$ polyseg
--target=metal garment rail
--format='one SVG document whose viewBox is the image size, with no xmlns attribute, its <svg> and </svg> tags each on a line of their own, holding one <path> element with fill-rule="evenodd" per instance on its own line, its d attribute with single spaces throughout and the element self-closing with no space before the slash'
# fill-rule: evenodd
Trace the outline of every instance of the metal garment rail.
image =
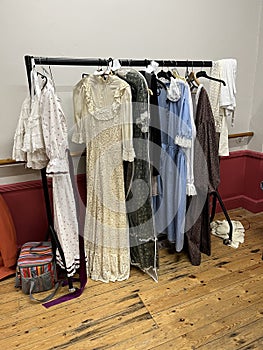
<svg viewBox="0 0 263 350">
<path fill-rule="evenodd" d="M 107 66 L 112 60 L 112 58 L 82 58 L 74 57 L 76 58 L 68 57 L 43 57 L 27 55 L 24 58 L 25 62 L 29 87 L 31 92 L 31 78 L 32 62 L 33 60 L 35 65 L 78 66 Z M 154 59 L 154 61 L 158 63 L 160 67 L 200 67 L 201 69 L 207 67 L 212 67 L 213 61 L 195 60 L 184 60 Z M 62 256 L 64 255 L 58 240 L 57 235 L 54 229 L 49 195 L 45 168 L 41 170 L 42 182 L 45 199 L 46 209 L 49 227 L 53 237 L 55 237 L 55 241 Z M 151 63 L 152 59 L 118 59 L 122 66 L 139 67 L 144 67 Z M 232 224 L 222 200 L 218 192 L 214 196 L 212 214 L 212 219 L 215 213 L 216 199 L 214 198 L 218 198 L 221 207 L 225 215 L 230 227 L 229 240 L 232 240 Z M 69 288 L 72 288 L 72 282 L 69 280 Z M 227 244 L 229 243 L 226 239 L 223 243 Z"/>
<path fill-rule="evenodd" d="M 27 59 L 34 58 L 35 64 L 42 65 L 57 65 L 80 66 L 90 66 L 107 65 L 113 58 L 81 58 L 59 57 L 40 57 L 30 56 L 26 55 Z M 162 66 L 169 67 L 212 67 L 213 61 L 191 60 L 173 60 L 164 59 L 166 60 L 158 59 L 153 60 L 158 63 L 161 68 Z M 142 66 L 146 66 L 151 63 L 152 59 L 118 59 L 121 65 L 126 66 L 134 66 L 138 67 Z"/>
</svg>

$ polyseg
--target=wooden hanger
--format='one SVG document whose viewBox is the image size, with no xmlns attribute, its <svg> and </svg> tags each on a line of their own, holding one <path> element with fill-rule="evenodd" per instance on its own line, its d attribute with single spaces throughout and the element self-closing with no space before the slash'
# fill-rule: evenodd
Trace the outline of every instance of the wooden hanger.
<svg viewBox="0 0 263 350">
<path fill-rule="evenodd" d="M 198 87 L 200 84 L 200 83 L 196 77 L 196 76 L 193 70 L 188 74 L 187 78 L 187 82 L 189 85 L 191 90 L 193 90 L 193 89 Z"/>
</svg>

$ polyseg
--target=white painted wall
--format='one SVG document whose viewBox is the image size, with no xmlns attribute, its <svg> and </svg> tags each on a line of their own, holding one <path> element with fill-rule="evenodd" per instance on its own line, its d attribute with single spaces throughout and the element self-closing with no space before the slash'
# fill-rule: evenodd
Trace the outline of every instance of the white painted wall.
<svg viewBox="0 0 263 350">
<path fill-rule="evenodd" d="M 255 135 L 252 139 L 249 145 L 249 148 L 256 151 L 263 152 L 263 4 L 261 1 L 261 20 L 259 24 L 258 43 L 258 52 L 257 56 L 256 69 L 254 91 L 252 105 L 252 110 L 249 127 L 251 131 L 254 131 Z"/>
<path fill-rule="evenodd" d="M 1 50 L 0 61 L 0 137 L 0 159 L 11 157 L 13 137 L 22 102 L 27 93 L 27 81 L 23 58 L 25 54 L 41 56 L 106 57 L 164 59 L 187 59 L 214 60 L 233 57 L 238 60 L 236 125 L 229 132 L 244 132 L 254 125 L 257 140 L 258 118 L 260 112 L 256 107 L 260 108 L 260 89 L 257 89 L 256 104 L 252 108 L 255 78 L 260 72 L 262 78 L 262 36 L 261 0 L 186 0 L 182 1 L 166 0 L 160 1 L 142 0 L 101 0 L 97 1 L 81 0 L 0 0 L 0 46 Z M 84 68 L 70 67 L 51 67 L 56 82 L 58 94 L 61 96 L 64 109 L 71 126 L 72 123 L 72 88 L 80 78 Z M 0 167 L 0 183 L 20 181 L 21 176 L 11 178 L 10 170 L 4 172 Z M 256 87 L 260 84 L 263 79 L 256 79 Z M 23 181 L 32 175 L 28 174 L 23 177 Z M 261 43 L 258 39 L 261 34 Z M 261 48 L 258 53 L 259 43 Z"/>
</svg>

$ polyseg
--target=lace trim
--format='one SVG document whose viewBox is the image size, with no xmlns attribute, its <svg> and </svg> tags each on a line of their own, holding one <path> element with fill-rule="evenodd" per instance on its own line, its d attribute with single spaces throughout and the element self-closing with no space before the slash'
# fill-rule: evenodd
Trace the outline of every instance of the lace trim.
<svg viewBox="0 0 263 350">
<path fill-rule="evenodd" d="M 26 166 L 27 168 L 31 168 L 37 170 L 38 170 L 42 169 L 46 167 L 48 162 L 48 159 L 46 155 L 45 150 L 38 150 L 38 151 L 31 153 L 27 153 L 27 161 Z"/>
<path fill-rule="evenodd" d="M 46 172 L 47 174 L 64 173 L 68 173 L 68 163 L 67 159 L 55 158 L 51 160 L 47 166 Z"/>
<path fill-rule="evenodd" d="M 118 281 L 122 281 L 128 279 L 130 274 L 130 252 L 129 248 L 112 248 L 99 246 L 91 242 L 85 241 L 85 246 L 87 257 L 87 274 L 92 280 L 105 282 L 105 283 Z"/>
<path fill-rule="evenodd" d="M 133 162 L 135 157 L 135 152 L 133 148 L 131 149 L 123 149 L 123 160 L 126 161 Z"/>
<path fill-rule="evenodd" d="M 144 112 L 139 115 L 141 116 L 136 119 L 136 125 L 140 128 L 143 133 L 145 133 L 149 131 L 150 116 L 147 110 Z"/>
<path fill-rule="evenodd" d="M 27 160 L 26 153 L 24 152 L 20 149 L 13 149 L 12 158 L 13 159 L 17 161 L 25 161 Z"/>
<path fill-rule="evenodd" d="M 222 118 L 223 120 L 222 116 L 218 115 L 220 116 L 216 119 L 215 120 L 215 124 L 216 132 L 221 133 L 222 129 Z"/>
<path fill-rule="evenodd" d="M 167 97 L 170 101 L 175 102 L 177 102 L 181 97 L 181 92 L 179 84 L 177 84 L 177 80 L 172 77 L 171 76 L 171 80 L 170 85 L 167 90 Z"/>
<path fill-rule="evenodd" d="M 72 136 L 72 142 L 78 143 L 80 144 L 85 142 L 83 139 L 82 134 L 81 132 L 75 131 L 74 132 Z"/>
<path fill-rule="evenodd" d="M 16 160 L 17 161 L 26 161 L 26 153 L 22 148 L 23 143 L 24 139 L 24 134 L 22 133 L 16 133 L 16 134 L 14 138 L 14 143 L 12 153 L 12 159 Z"/>
<path fill-rule="evenodd" d="M 90 84 L 85 84 L 85 82 L 84 81 L 83 85 L 86 101 L 88 108 L 89 114 L 90 114 L 98 120 L 109 120 L 117 116 L 118 116 L 120 110 L 121 104 L 121 98 L 123 94 L 124 86 L 123 88 L 119 88 L 115 91 L 114 100 L 111 106 L 109 106 L 97 107 L 92 97 L 92 92 Z"/>
<path fill-rule="evenodd" d="M 38 125 L 33 126 L 35 127 L 29 127 L 24 136 L 24 138 L 22 150 L 26 152 L 33 152 L 37 151 L 41 149 L 45 149 L 44 139 L 43 138 L 43 134 L 40 129 L 41 129 L 40 123 L 38 120 L 37 123 Z"/>
<path fill-rule="evenodd" d="M 190 148 L 192 144 L 192 140 L 178 135 L 176 135 L 174 142 L 176 144 L 182 147 L 186 148 Z"/>
</svg>

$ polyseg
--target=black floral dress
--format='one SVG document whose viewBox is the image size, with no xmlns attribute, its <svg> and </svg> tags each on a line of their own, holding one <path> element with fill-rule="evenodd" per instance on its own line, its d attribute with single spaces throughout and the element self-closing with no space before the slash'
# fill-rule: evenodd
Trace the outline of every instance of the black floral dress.
<svg viewBox="0 0 263 350">
<path fill-rule="evenodd" d="M 148 88 L 145 78 L 138 71 L 131 69 L 123 70 L 117 74 L 130 85 L 132 93 L 133 127 L 133 144 L 136 156 L 133 163 L 125 163 L 125 170 L 126 205 L 129 224 L 130 247 L 131 263 L 150 275 L 153 279 L 157 280 L 158 255 L 157 250 L 157 241 L 154 228 L 151 193 L 151 169 L 149 151 L 149 126 L 150 118 L 148 98 L 149 95 Z"/>
</svg>

